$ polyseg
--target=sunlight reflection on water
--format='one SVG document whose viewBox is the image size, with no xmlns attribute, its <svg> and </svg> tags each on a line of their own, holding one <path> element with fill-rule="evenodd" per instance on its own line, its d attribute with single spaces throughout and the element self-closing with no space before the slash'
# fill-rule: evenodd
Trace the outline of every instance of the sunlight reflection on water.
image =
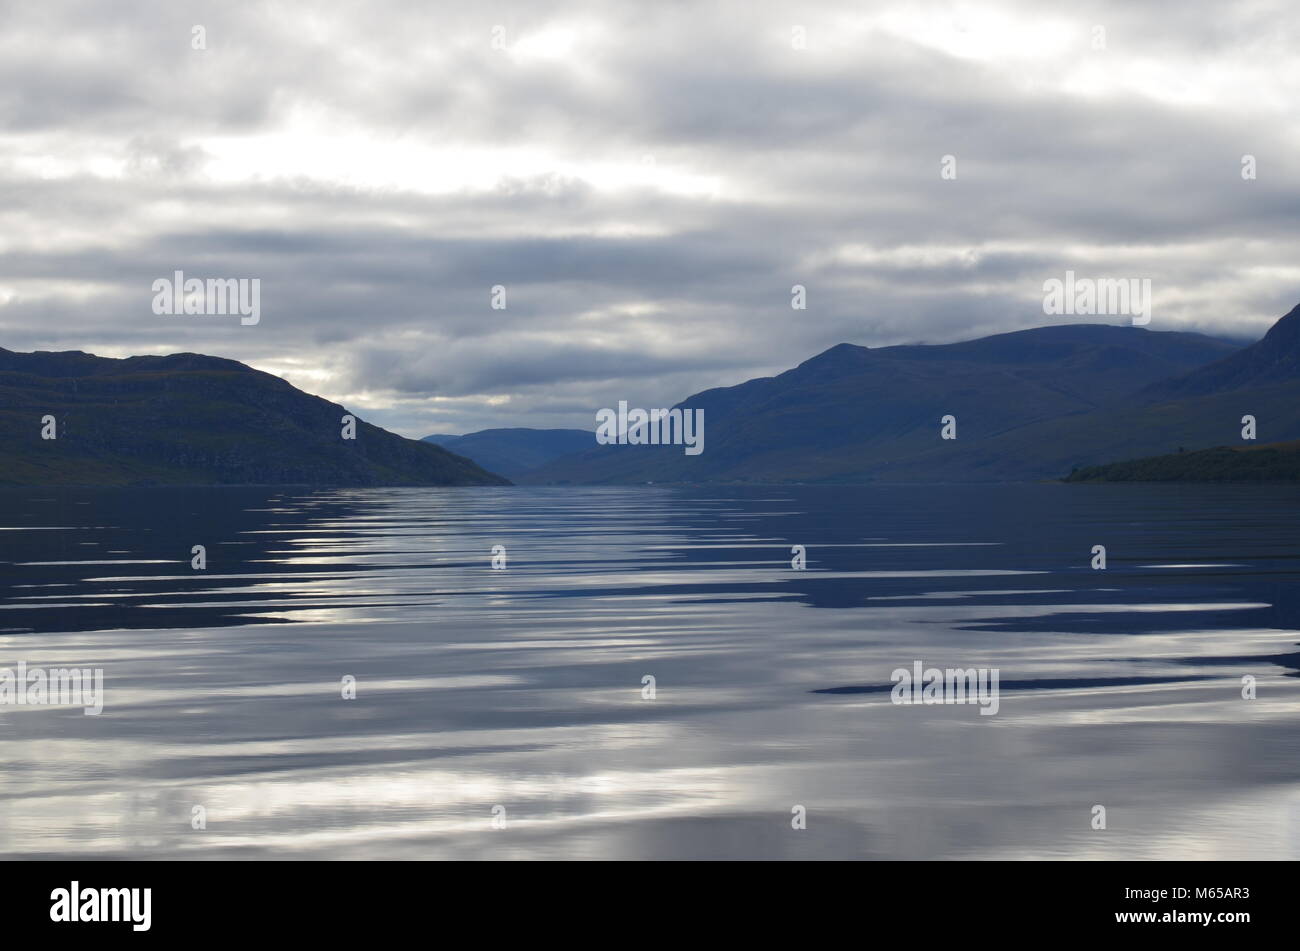
<svg viewBox="0 0 1300 951">
<path fill-rule="evenodd" d="M 147 857 L 645 858 L 1300 857 L 1300 646 L 1295 532 L 1300 496 L 1287 488 L 1049 486 L 867 487 L 362 490 L 80 490 L 0 493 L 0 665 L 103 667 L 107 704 L 98 718 L 69 707 L 0 707 L 0 854 Z M 893 706 L 890 672 L 919 660 L 929 667 L 998 667 L 1005 685 L 996 717 L 967 706 Z M 1089 828 L 1092 804 L 1107 804 L 1108 830 Z M 190 569 L 191 545 L 207 545 L 208 570 Z M 1108 570 L 1089 569 L 1089 550 L 1107 545 Z M 807 570 L 790 569 L 792 545 L 807 546 Z M 508 569 L 490 569 L 490 549 L 507 546 Z M 792 806 L 807 807 L 807 830 L 790 828 Z M 1258 700 L 1241 699 L 1244 674 L 1257 678 Z M 356 677 L 356 700 L 341 699 L 342 677 Z M 193 806 L 207 809 L 207 829 L 191 829 Z M 643 676 L 655 676 L 656 697 L 642 699 Z M 506 829 L 492 828 L 493 806 L 505 807 Z M 861 685 L 873 692 L 816 693 Z"/>
</svg>

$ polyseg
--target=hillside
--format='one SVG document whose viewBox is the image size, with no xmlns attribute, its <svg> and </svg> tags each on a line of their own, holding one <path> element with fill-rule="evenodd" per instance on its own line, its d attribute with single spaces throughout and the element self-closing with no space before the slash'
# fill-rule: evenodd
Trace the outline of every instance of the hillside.
<svg viewBox="0 0 1300 951">
<path fill-rule="evenodd" d="M 1064 481 L 1073 482 L 1300 482 L 1300 441 L 1252 446 L 1225 446 L 1082 468 L 1071 473 Z"/>
<path fill-rule="evenodd" d="M 341 438 L 343 407 L 298 390 L 284 380 L 230 360 L 195 354 L 109 359 L 77 351 L 22 353 L 0 350 L 0 484 L 303 484 L 349 486 L 392 485 L 506 485 L 506 480 L 443 448 L 403 438 L 357 419 L 355 441 Z M 42 417 L 55 416 L 57 439 L 42 439 Z"/>
<path fill-rule="evenodd" d="M 1300 310 L 1299 306 L 1278 320 L 1261 340 L 1229 356 L 1192 371 L 1142 388 L 1114 405 L 1083 415 L 1033 424 L 999 436 L 969 450 L 986 472 L 997 478 L 1057 478 L 1071 470 L 1123 460 L 1177 453 L 1180 448 L 1193 450 L 1241 444 L 1242 416 L 1255 416 L 1258 439 L 1273 443 L 1300 439 Z M 937 464 L 936 453 L 913 461 L 920 466 Z"/>
<path fill-rule="evenodd" d="M 1050 431 L 1064 420 L 1123 410 L 1130 395 L 1167 378 L 1184 375 L 1236 353 L 1239 346 L 1197 334 L 1149 331 L 1142 328 L 1082 324 L 1038 328 L 953 344 L 868 348 L 841 343 L 780 375 L 698 393 L 678 405 L 705 409 L 706 449 L 700 456 L 686 457 L 679 447 L 600 446 L 546 465 L 525 477 L 524 482 L 754 481 L 763 482 L 972 481 L 1057 477 L 1064 471 L 1055 455 L 1072 447 L 1051 443 Z M 1050 435 L 1026 446 L 1013 440 L 1000 450 L 995 441 L 1038 425 Z M 957 417 L 957 440 L 940 440 L 940 418 L 951 413 Z M 1117 458 L 1103 455 L 1089 461 Z"/>
<path fill-rule="evenodd" d="M 1227 392 L 1245 387 L 1258 388 L 1300 381 L 1300 304 L 1275 323 L 1261 340 L 1226 358 L 1180 377 L 1154 384 L 1143 392 L 1144 399 L 1156 402 Z"/>
</svg>

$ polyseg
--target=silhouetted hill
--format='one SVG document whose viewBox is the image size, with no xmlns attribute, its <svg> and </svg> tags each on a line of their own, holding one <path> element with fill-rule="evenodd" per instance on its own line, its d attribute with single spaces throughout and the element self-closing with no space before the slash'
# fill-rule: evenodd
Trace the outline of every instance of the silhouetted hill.
<svg viewBox="0 0 1300 951">
<path fill-rule="evenodd" d="M 1201 335 L 1105 325 L 1067 325 L 1024 330 L 956 344 L 904 346 L 873 349 L 841 343 L 780 375 L 698 393 L 678 405 L 705 410 L 705 452 L 686 457 L 680 447 L 602 446 L 548 464 L 524 477 L 525 482 L 756 481 L 847 482 L 876 480 L 949 481 L 1055 477 L 1067 471 L 1040 456 L 1052 456 L 1051 447 L 1016 445 L 1013 456 L 987 452 L 992 441 L 1016 431 L 1122 407 L 1130 395 L 1162 379 L 1182 375 L 1236 352 L 1239 346 Z M 940 440 L 940 418 L 950 414 L 957 417 L 957 441 Z"/>
<path fill-rule="evenodd" d="M 401 437 L 357 419 L 355 440 L 342 439 L 344 407 L 297 390 L 284 380 L 231 360 L 192 353 L 111 359 L 75 351 L 21 353 L 0 349 L 0 484 L 310 484 L 346 486 L 508 484 L 501 478 L 439 447 Z M 42 417 L 55 416 L 57 439 L 42 439 Z"/>
<path fill-rule="evenodd" d="M 595 432 L 572 429 L 501 428 L 485 430 L 460 436 L 432 435 L 424 437 L 423 441 L 432 443 L 469 458 L 491 471 L 513 478 L 568 454 L 575 453 L 595 445 Z"/>
</svg>

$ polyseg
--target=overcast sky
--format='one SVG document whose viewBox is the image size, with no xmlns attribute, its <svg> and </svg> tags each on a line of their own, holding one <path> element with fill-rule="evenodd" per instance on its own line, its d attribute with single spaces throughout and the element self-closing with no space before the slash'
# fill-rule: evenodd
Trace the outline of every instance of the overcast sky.
<svg viewBox="0 0 1300 951">
<path fill-rule="evenodd" d="M 83 350 L 109 356 L 196 351 L 242 360 L 407 436 L 514 425 L 592 427 L 598 407 L 669 405 L 701 389 L 779 372 L 840 341 L 869 345 L 950 341 L 1079 318 L 1043 316 L 1043 280 L 1064 275 L 1151 278 L 1154 330 L 1183 329 L 1254 338 L 1300 300 L 1300 8 L 1293 3 L 1071 4 L 1060 13 L 1041 3 L 487 2 L 8 2 L 0 0 L 0 346 L 13 350 Z M 189 277 L 260 278 L 262 320 L 153 314 L 151 282 L 180 269 Z M 791 310 L 791 287 L 807 286 L 807 310 Z M 506 310 L 490 308 L 491 287 L 506 287 Z M 943 156 L 956 156 L 956 180 L 940 178 Z M 1257 179 L 1242 179 L 1242 156 L 1255 156 Z"/>
</svg>

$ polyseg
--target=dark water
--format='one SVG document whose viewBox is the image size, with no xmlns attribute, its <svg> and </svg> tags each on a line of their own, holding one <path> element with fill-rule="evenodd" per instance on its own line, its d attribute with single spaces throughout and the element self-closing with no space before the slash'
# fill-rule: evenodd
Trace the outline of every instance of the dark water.
<svg viewBox="0 0 1300 951">
<path fill-rule="evenodd" d="M 122 857 L 669 858 L 1300 857 L 1300 490 L 1288 487 L 1025 486 L 992 487 L 728 488 L 353 490 L 8 490 L 0 493 L 0 666 L 103 668 L 105 711 L 95 718 L 72 706 L 0 706 L 0 854 Z M 890 672 L 918 661 L 928 667 L 997 668 L 1002 683 L 996 716 L 969 705 L 893 705 Z M 807 570 L 790 568 L 794 544 L 807 546 Z M 1096 544 L 1107 546 L 1107 570 L 1088 567 Z M 490 568 L 492 545 L 507 547 L 507 569 Z M 207 546 L 206 570 L 189 566 L 195 544 Z M 1257 699 L 1242 699 L 1242 676 L 1256 677 Z M 341 698 L 343 677 L 356 677 L 357 699 Z M 1090 828 L 1097 804 L 1106 806 L 1107 829 Z M 206 809 L 206 829 L 192 829 L 193 807 Z M 806 810 L 806 829 L 791 828 L 793 807 Z M 655 699 L 643 699 L 644 676 L 655 677 Z"/>
</svg>

